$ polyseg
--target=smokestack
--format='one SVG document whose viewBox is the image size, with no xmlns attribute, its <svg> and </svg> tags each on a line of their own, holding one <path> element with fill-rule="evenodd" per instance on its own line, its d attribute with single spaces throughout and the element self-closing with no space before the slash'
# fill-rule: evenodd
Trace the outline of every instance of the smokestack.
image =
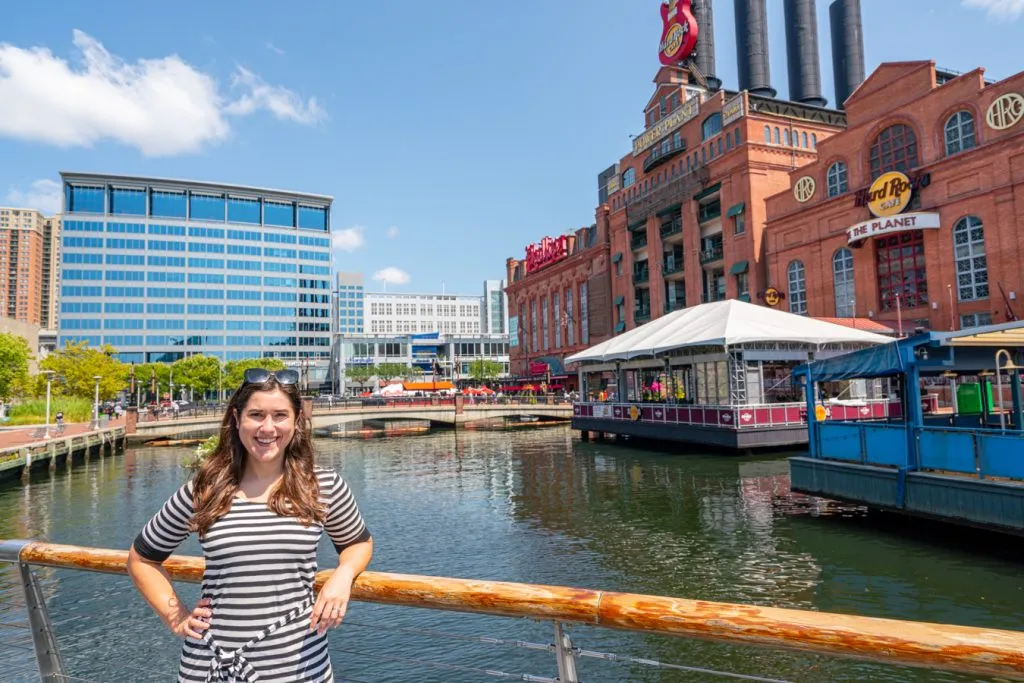
<svg viewBox="0 0 1024 683">
<path fill-rule="evenodd" d="M 715 74 L 716 70 L 712 0 L 694 0 L 692 7 L 693 12 L 698 28 L 698 36 L 695 48 L 694 61 L 696 66 L 707 82 L 709 90 L 717 90 L 721 88 L 721 82 Z"/>
<path fill-rule="evenodd" d="M 836 101 L 837 108 L 843 109 L 845 101 L 863 81 L 865 77 L 865 63 L 860 0 L 835 0 L 829 8 Z"/>
<path fill-rule="evenodd" d="M 786 28 L 787 58 L 790 95 L 790 100 L 824 108 L 828 101 L 822 97 L 816 16 L 816 0 L 785 0 L 784 5 Z"/>
<path fill-rule="evenodd" d="M 749 91 L 754 94 L 775 97 L 776 91 L 770 85 L 766 0 L 735 0 L 735 10 L 737 41 L 737 51 L 740 89 Z"/>
</svg>

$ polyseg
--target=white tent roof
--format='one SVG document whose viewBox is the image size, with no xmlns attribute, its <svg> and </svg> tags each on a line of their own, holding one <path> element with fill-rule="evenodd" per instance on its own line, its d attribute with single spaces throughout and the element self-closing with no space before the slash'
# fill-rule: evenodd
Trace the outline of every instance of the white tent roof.
<svg viewBox="0 0 1024 683">
<path fill-rule="evenodd" d="M 755 342 L 783 342 L 802 343 L 812 347 L 833 343 L 848 343 L 869 345 L 888 343 L 893 339 L 884 336 L 736 300 L 725 300 L 696 306 L 673 312 L 567 358 L 564 362 L 603 362 L 649 356 L 687 347 L 700 346 L 722 346 L 726 347 Z"/>
</svg>

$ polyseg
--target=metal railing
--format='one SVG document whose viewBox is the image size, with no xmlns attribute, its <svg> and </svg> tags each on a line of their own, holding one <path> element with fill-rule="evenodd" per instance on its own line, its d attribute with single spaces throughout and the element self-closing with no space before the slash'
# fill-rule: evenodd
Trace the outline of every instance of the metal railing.
<svg viewBox="0 0 1024 683">
<path fill-rule="evenodd" d="M 550 641 L 534 642 L 442 633 L 381 623 L 363 624 L 346 621 L 346 625 L 420 635 L 433 635 L 492 645 L 521 648 L 552 655 L 551 676 L 520 674 L 417 657 L 415 652 L 389 650 L 374 658 L 398 664 L 418 676 L 429 667 L 508 679 L 552 683 L 579 683 L 578 664 L 585 658 L 688 672 L 717 677 L 780 683 L 778 679 L 722 671 L 581 648 L 571 640 L 565 627 L 573 624 L 653 635 L 703 639 L 736 645 L 755 645 L 934 669 L 1024 679 L 1024 632 L 926 623 L 790 609 L 723 603 L 567 587 L 374 572 L 366 572 L 357 579 L 352 594 L 354 601 L 501 617 L 524 618 L 548 624 Z M 27 629 L 39 676 L 43 681 L 88 680 L 68 671 L 34 566 L 126 575 L 127 551 L 52 544 L 38 541 L 10 540 L 0 542 L 0 562 L 16 564 L 22 600 L 18 605 L 1 592 L 9 612 L 22 607 L 27 614 Z M 163 565 L 173 581 L 200 583 L 205 568 L 202 558 L 172 555 Z M 99 630 L 109 670 L 118 666 L 105 629 Z M 327 569 L 316 574 L 315 589 L 321 588 L 332 572 Z M 8 616 L 3 626 L 18 626 Z M 363 653 L 342 648 L 346 655 Z"/>
</svg>

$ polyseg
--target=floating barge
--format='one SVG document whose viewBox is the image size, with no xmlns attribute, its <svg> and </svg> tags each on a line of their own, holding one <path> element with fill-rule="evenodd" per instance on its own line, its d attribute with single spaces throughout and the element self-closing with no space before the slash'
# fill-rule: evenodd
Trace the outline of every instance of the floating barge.
<svg viewBox="0 0 1024 683">
<path fill-rule="evenodd" d="M 793 371 L 804 380 L 810 455 L 790 459 L 792 489 L 799 492 L 861 503 L 874 508 L 1016 534 L 1024 534 L 1024 416 L 1020 375 L 1024 335 L 1024 321 L 951 332 L 931 332 L 839 357 L 812 362 Z M 885 378 L 899 387 L 901 417 L 853 422 L 845 419 L 819 420 L 824 410 L 818 389 L 822 383 L 866 379 Z"/>
<path fill-rule="evenodd" d="M 806 414 L 801 387 L 793 382 L 792 369 L 807 361 L 841 355 L 891 342 L 890 338 L 867 331 L 784 312 L 735 300 L 693 306 L 664 316 L 565 359 L 577 366 L 582 400 L 574 402 L 572 427 L 585 433 L 609 434 L 738 450 L 800 446 L 808 441 Z M 901 406 L 877 387 L 864 385 L 861 391 L 834 400 L 829 419 L 855 420 L 888 419 L 899 414 Z"/>
</svg>

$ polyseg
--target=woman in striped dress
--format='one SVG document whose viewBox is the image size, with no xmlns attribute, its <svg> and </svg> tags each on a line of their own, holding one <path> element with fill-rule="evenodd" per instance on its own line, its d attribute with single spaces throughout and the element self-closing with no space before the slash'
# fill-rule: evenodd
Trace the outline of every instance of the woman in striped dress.
<svg viewBox="0 0 1024 683">
<path fill-rule="evenodd" d="M 327 650 L 326 630 L 342 623 L 354 579 L 368 566 L 372 553 L 372 540 L 349 488 L 336 472 L 314 466 L 310 419 L 303 417 L 295 370 L 268 371 L 259 368 L 246 370 L 244 382 L 231 398 L 222 423 L 218 447 L 204 462 L 194 478 L 177 490 L 137 536 L 129 555 L 129 573 L 142 595 L 175 635 L 184 638 L 178 681 L 333 682 L 333 672 Z M 180 603 L 162 563 L 192 531 L 198 534 L 206 563 L 200 601 L 192 610 Z M 338 566 L 315 599 L 313 592 L 317 546 L 325 530 L 339 554 Z"/>
</svg>

